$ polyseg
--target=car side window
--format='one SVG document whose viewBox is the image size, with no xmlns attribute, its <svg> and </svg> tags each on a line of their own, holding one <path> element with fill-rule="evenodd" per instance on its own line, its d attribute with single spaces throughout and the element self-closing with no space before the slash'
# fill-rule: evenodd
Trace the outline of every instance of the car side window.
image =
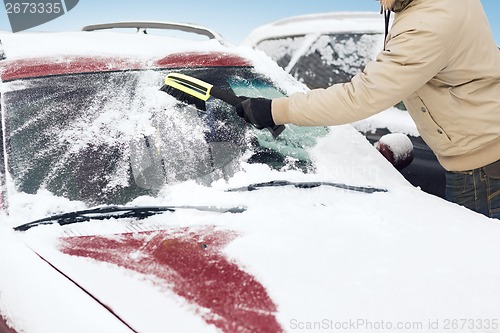
<svg viewBox="0 0 500 333">
<path fill-rule="evenodd" d="M 367 63 L 371 60 L 375 58 L 377 53 L 382 49 L 383 43 L 383 36 L 379 34 L 346 33 L 342 34 L 321 35 L 316 40 L 300 57 L 290 72 L 293 76 L 307 85 L 311 89 L 327 87 L 337 83 L 348 82 L 354 75 L 363 70 Z"/>
<path fill-rule="evenodd" d="M 269 56 L 281 67 L 285 69 L 289 64 L 292 59 L 298 52 L 302 46 L 306 38 L 305 36 L 293 36 L 289 37 L 279 38 L 264 40 L 258 43 L 257 48 L 265 52 Z"/>
</svg>

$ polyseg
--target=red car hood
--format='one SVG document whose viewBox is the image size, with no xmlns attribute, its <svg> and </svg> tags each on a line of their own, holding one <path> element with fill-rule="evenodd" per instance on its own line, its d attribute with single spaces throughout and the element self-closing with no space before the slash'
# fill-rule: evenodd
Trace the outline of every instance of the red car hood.
<svg viewBox="0 0 500 333">
<path fill-rule="evenodd" d="M 224 247 L 239 236 L 236 232 L 212 227 L 195 228 L 181 228 L 99 236 L 61 237 L 57 249 L 36 245 L 33 250 L 44 260 L 112 313 L 133 331 L 140 332 L 157 331 L 158 327 L 179 327 L 185 332 L 199 331 L 204 326 L 204 330 L 214 326 L 221 332 L 283 332 L 276 318 L 277 307 L 261 283 L 236 262 L 224 256 Z M 141 295 L 139 285 L 144 286 L 148 295 Z M 116 272 L 110 280 L 110 267 Z M 117 266 L 123 269 L 116 270 Z"/>
</svg>

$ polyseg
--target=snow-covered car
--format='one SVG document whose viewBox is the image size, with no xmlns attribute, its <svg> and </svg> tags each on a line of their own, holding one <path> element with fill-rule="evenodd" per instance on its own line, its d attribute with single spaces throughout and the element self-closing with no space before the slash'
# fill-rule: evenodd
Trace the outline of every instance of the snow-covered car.
<svg viewBox="0 0 500 333">
<path fill-rule="evenodd" d="M 347 82 L 383 49 L 384 31 L 383 17 L 379 13 L 365 12 L 334 12 L 290 17 L 258 27 L 249 33 L 243 44 L 263 51 L 279 65 L 298 80 L 307 85 L 310 89 L 325 88 L 337 83 Z M 401 104 L 398 105 L 368 119 L 351 124 L 373 143 L 379 141 L 382 136 L 391 133 L 403 133 L 409 136 L 414 146 L 414 162 L 400 172 L 408 181 L 429 193 L 443 197 L 445 192 L 445 170 L 441 167 L 434 154 L 420 136 L 412 119 Z"/>
<path fill-rule="evenodd" d="M 136 23 L 142 34 L 130 34 L 99 30 L 65 33 L 21 33 L 0 35 L 6 58 L 0 62 L 1 115 L 0 186 L 2 190 L 0 218 L 0 332 L 147 332 L 268 332 L 445 330 L 459 326 L 464 331 L 499 329 L 500 223 L 414 188 L 359 132 L 349 125 L 327 128 L 299 128 L 289 125 L 276 139 L 268 131 L 252 129 L 234 114 L 234 107 L 211 97 L 195 107 L 161 90 L 167 73 L 187 74 L 239 95 L 273 97 L 307 89 L 267 58 L 246 48 L 229 46 L 214 37 L 206 41 L 191 41 L 150 33 L 149 25 Z"/>
</svg>

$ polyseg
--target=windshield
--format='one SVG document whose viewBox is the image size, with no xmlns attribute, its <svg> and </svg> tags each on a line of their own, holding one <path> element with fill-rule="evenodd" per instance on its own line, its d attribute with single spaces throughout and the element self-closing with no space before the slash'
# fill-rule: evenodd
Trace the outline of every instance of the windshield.
<svg viewBox="0 0 500 333">
<path fill-rule="evenodd" d="M 302 167 L 308 165 L 306 147 L 313 144 L 317 136 L 324 134 L 325 130 L 317 129 L 305 136 L 297 129 L 291 129 L 277 141 L 269 134 L 251 129 L 236 114 L 232 106 L 213 98 L 196 107 L 186 104 L 159 90 L 168 71 L 142 71 L 111 72 L 63 75 L 20 80 L 4 83 L 2 95 L 5 121 L 7 168 L 17 191 L 34 194 L 40 189 L 46 189 L 56 195 L 93 204 L 105 203 L 124 204 L 141 195 L 155 195 L 163 185 L 193 179 L 209 185 L 214 179 L 232 176 L 244 152 L 251 149 L 254 153 L 248 162 L 261 162 L 280 167 L 291 161 Z M 198 68 L 178 71 L 201 79 L 225 89 L 232 89 L 237 95 L 275 97 L 284 95 L 273 83 L 250 68 Z"/>
</svg>

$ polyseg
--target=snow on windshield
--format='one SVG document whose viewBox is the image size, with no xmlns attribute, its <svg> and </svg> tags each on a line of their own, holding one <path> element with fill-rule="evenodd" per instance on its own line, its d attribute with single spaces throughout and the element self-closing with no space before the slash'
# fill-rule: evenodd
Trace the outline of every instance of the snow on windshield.
<svg viewBox="0 0 500 333">
<path fill-rule="evenodd" d="M 26 205 L 30 195 L 34 198 L 47 198 L 51 195 L 62 195 L 60 202 L 48 205 L 46 210 L 31 202 L 35 215 L 38 219 L 50 212 L 66 211 L 73 205 L 66 201 L 68 197 L 75 202 L 74 207 L 82 207 L 80 199 L 82 195 L 92 199 L 101 188 L 108 192 L 100 199 L 107 201 L 115 195 L 121 196 L 120 189 L 134 182 L 130 174 L 128 157 L 131 152 L 130 143 L 147 136 L 153 139 L 159 125 L 167 132 L 179 135 L 172 140 L 176 146 L 176 159 L 166 153 L 167 160 L 188 169 L 191 165 L 185 161 L 191 156 L 204 154 L 200 149 L 204 144 L 200 139 L 205 133 L 204 124 L 194 121 L 198 116 L 194 111 L 177 109 L 185 118 L 181 124 L 178 115 L 166 114 L 164 110 L 176 104 L 176 100 L 157 90 L 163 81 L 165 75 L 149 70 L 137 75 L 132 72 L 125 78 L 110 74 L 103 75 L 87 74 L 85 81 L 78 78 L 61 77 L 50 79 L 55 84 L 51 91 L 36 91 L 35 83 L 42 83 L 43 77 L 30 83 L 11 82 L 2 84 L 3 104 L 14 102 L 14 93 L 24 94 L 16 101 L 30 106 L 24 109 L 34 115 L 29 122 L 22 121 L 23 114 L 11 115 L 9 121 L 18 125 L 10 134 L 10 144 L 18 143 L 23 147 L 18 156 L 12 156 L 9 162 L 16 170 L 15 177 L 20 177 L 25 187 L 20 186 L 18 191 L 14 185 L 17 180 L 9 177 L 9 194 L 15 204 Z M 149 59 L 156 55 L 171 52 L 174 47 L 168 43 L 159 43 L 158 36 L 144 36 L 105 33 L 79 33 L 23 34 L 2 36 L 8 57 L 13 58 L 44 56 L 51 54 L 117 54 Z M 176 41 L 176 51 L 183 48 L 202 51 L 213 50 L 236 53 L 252 61 L 257 72 L 268 74 L 269 80 L 287 94 L 306 90 L 305 86 L 300 84 L 279 68 L 271 59 L 247 47 L 225 48 L 213 41 L 181 44 Z M 257 131 L 258 143 L 266 149 L 275 150 L 288 157 L 287 165 L 292 165 L 299 159 L 309 158 L 307 150 L 316 145 L 316 139 L 327 134 L 325 128 L 304 128 L 289 126 L 279 141 L 275 140 L 267 133 Z M 92 185 L 79 190 L 74 186 L 62 185 L 61 179 L 68 176 L 68 169 L 63 166 L 68 165 L 89 180 Z M 138 189 L 128 196 L 123 197 L 123 204 L 141 195 L 151 196 L 151 192 Z M 42 173 L 49 167 L 55 167 L 42 181 L 35 181 L 30 175 Z M 57 119 L 50 132 L 37 131 L 38 127 Z M 370 185 L 373 181 L 355 177 L 355 184 Z M 67 101 L 55 107 L 49 107 L 52 98 Z M 99 167 L 92 170 L 86 167 L 84 161 L 89 159 Z M 187 114 L 196 115 L 189 124 L 185 123 Z M 90 103 L 82 98 L 86 93 L 92 96 Z M 11 211 L 25 215 L 13 204 Z M 71 82 L 80 87 L 78 91 L 66 84 Z M 72 126 L 64 125 L 64 119 L 71 120 Z M 129 92 L 134 86 L 137 92 L 131 97 Z M 162 115 L 161 120 L 155 122 L 150 119 Z M 97 160 L 95 152 L 100 152 L 103 157 Z M 45 48 L 46 44 L 54 44 L 51 49 Z M 125 47 L 121 48 L 112 45 L 116 43 Z M 269 174 L 270 178 L 282 176 Z M 31 144 L 23 146 L 23 141 Z M 187 156 L 183 161 L 179 156 Z M 111 37 L 114 43 L 108 43 Z M 357 137 L 353 140 L 365 140 Z M 19 47 L 26 44 L 27 48 Z M 77 184 L 77 178 L 72 181 Z M 346 165 L 345 161 L 338 161 Z"/>
<path fill-rule="evenodd" d="M 39 134 L 36 138 L 28 136 L 22 140 L 33 140 L 34 145 L 26 145 L 25 149 L 30 150 L 26 155 L 42 158 L 58 154 L 62 156 L 53 172 L 42 183 L 43 185 L 39 191 L 40 196 L 53 193 L 55 187 L 62 194 L 71 192 L 72 188 L 57 188 L 60 182 L 53 181 L 65 174 L 62 166 L 65 162 L 70 162 L 75 155 L 84 152 L 90 159 L 94 150 L 106 151 L 113 164 L 106 164 L 105 158 L 102 162 L 100 170 L 86 170 L 81 163 L 73 166 L 85 174 L 90 172 L 95 175 L 96 187 L 100 186 L 111 193 L 131 182 L 126 156 L 131 152 L 129 143 L 142 135 L 151 136 L 156 132 L 155 126 L 161 123 L 168 130 L 178 134 L 181 139 L 177 141 L 178 150 L 202 146 L 196 133 L 200 135 L 204 130 L 203 125 L 199 124 L 194 127 L 199 129 L 193 133 L 192 124 L 185 126 L 176 123 L 176 117 L 170 120 L 162 113 L 165 107 L 177 102 L 165 94 L 156 91 L 165 77 L 151 71 L 129 80 L 108 79 L 99 86 L 99 80 L 94 80 L 98 87 L 94 92 L 95 98 L 87 109 L 78 114 L 67 114 L 74 122 L 74 126 L 56 126 L 52 133 Z M 248 47 L 226 48 L 214 41 L 203 42 L 165 43 L 165 37 L 102 33 L 3 34 L 2 39 L 9 59 L 64 54 L 89 55 L 116 54 L 147 59 L 176 50 L 186 49 L 203 51 L 212 50 L 236 53 L 251 60 L 258 72 L 269 74 L 269 79 L 288 94 L 306 90 L 305 86 L 299 84 L 277 66 L 275 62 Z M 262 146 L 279 151 L 293 158 L 305 158 L 308 149 L 295 149 L 316 146 L 316 138 L 327 135 L 324 128 L 307 129 L 289 126 L 280 143 L 264 133 L 258 137 Z M 44 105 L 41 101 L 48 102 L 47 97 L 37 99 L 35 90 L 15 82 L 2 84 L 4 103 L 10 91 L 30 91 L 32 101 L 42 109 L 31 121 L 14 131 L 14 134 L 21 133 L 24 129 L 31 128 L 36 130 L 38 121 L 47 116 L 49 109 L 43 110 Z M 23 176 L 28 176 L 31 170 L 47 167 L 27 158 L 18 163 L 18 173 Z M 51 92 L 52 96 L 77 95 L 76 91 L 69 91 L 62 79 L 59 86 Z M 133 85 L 138 85 L 140 93 L 132 98 L 125 93 Z M 372 180 L 355 177 L 355 183 L 362 185 L 371 184 Z M 156 114 L 162 114 L 165 121 L 152 124 L 151 119 Z M 11 196 L 19 194 L 11 185 L 9 189 Z M 113 175 L 108 179 L 98 179 L 101 174 Z M 108 103 L 106 94 L 114 97 L 113 103 Z M 74 98 L 75 109 L 81 104 L 78 98 Z M 61 112 L 70 112 L 67 106 L 61 106 Z M 95 114 L 100 109 L 106 109 L 111 112 Z M 96 189 L 88 188 L 89 197 Z M 57 208 L 53 211 L 58 212 L 65 209 Z M 14 180 L 9 178 L 9 184 L 13 184 Z M 142 193 L 138 191 L 131 199 Z M 352 140 L 365 140 L 358 137 Z M 43 46 L 51 44 L 50 49 Z M 123 46 L 117 49 L 116 44 Z M 52 182 L 53 186 L 47 186 Z"/>
<path fill-rule="evenodd" d="M 20 191 L 33 194 L 42 189 L 72 200 L 82 200 L 90 204 L 111 203 L 124 204 L 141 195 L 153 195 L 166 183 L 171 184 L 192 179 L 208 184 L 219 177 L 229 177 L 238 166 L 241 153 L 253 142 L 246 135 L 248 128 L 229 105 L 211 98 L 199 109 L 181 102 L 159 90 L 166 75 L 165 71 L 135 71 L 91 73 L 35 78 L 3 83 L 3 101 L 6 118 L 6 133 L 8 137 L 9 165 L 12 173 L 10 192 Z M 299 90 L 303 87 L 293 83 L 288 76 L 276 76 L 275 83 L 248 68 L 230 68 L 224 69 L 193 69 L 191 75 L 209 78 L 222 87 L 231 88 L 237 94 L 248 96 L 281 96 L 285 88 Z M 262 156 L 262 149 L 269 149 L 270 155 L 283 156 L 273 162 L 275 166 L 296 164 L 309 158 L 305 148 L 314 146 L 316 138 L 327 134 L 325 128 L 300 128 L 290 125 L 288 130 L 277 141 L 266 132 L 253 131 L 260 150 L 255 154 Z M 273 84 L 285 86 L 280 92 Z M 269 157 L 263 157 L 259 161 L 265 164 Z"/>
<path fill-rule="evenodd" d="M 201 149 L 206 127 L 198 120 L 197 124 L 189 120 L 199 118 L 196 111 L 179 109 L 175 99 L 159 90 L 165 74 L 152 71 L 142 72 L 88 74 L 30 80 L 21 85 L 17 83 L 7 84 L 4 102 L 10 148 L 10 163 L 16 184 L 21 191 L 33 193 L 40 187 L 72 199 L 84 198 L 88 200 L 94 197 L 96 202 L 105 202 L 114 197 L 124 197 L 120 189 L 131 186 L 130 173 L 130 143 L 145 136 L 156 136 L 158 132 L 168 133 L 169 142 L 175 144 L 175 156 L 185 156 L 183 168 L 190 169 L 193 159 L 194 147 Z"/>
</svg>

